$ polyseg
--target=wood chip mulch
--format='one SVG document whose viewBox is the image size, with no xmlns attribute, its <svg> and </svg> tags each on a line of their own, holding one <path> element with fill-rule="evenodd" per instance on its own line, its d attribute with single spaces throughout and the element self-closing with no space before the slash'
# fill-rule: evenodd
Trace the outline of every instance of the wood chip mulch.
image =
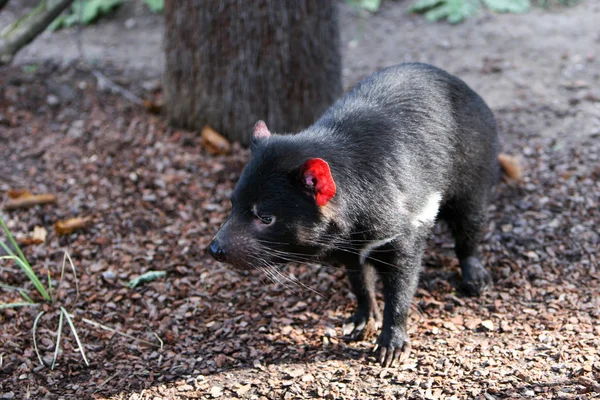
<svg viewBox="0 0 600 400">
<path fill-rule="evenodd" d="M 500 184 L 482 249 L 496 286 L 479 299 L 465 297 L 457 288 L 459 268 L 453 254 L 451 238 L 442 226 L 431 240 L 420 285 L 409 320 L 413 354 L 399 369 L 383 369 L 374 363 L 370 342 L 348 343 L 340 337 L 342 323 L 352 310 L 352 300 L 343 271 L 319 265 L 288 265 L 281 272 L 303 285 L 270 281 L 258 271 L 239 273 L 210 259 L 203 251 L 229 209 L 228 197 L 249 154 L 234 144 L 231 156 L 212 156 L 204 150 L 198 134 L 167 127 L 163 120 L 131 105 L 118 96 L 100 91 L 85 70 L 43 67 L 33 75 L 14 68 L 2 69 L 0 103 L 0 200 L 8 201 L 7 191 L 21 188 L 55 195 L 58 202 L 1 213 L 16 237 L 28 237 L 37 225 L 48 230 L 45 242 L 23 248 L 41 278 L 51 272 L 56 290 L 64 249 L 68 249 L 78 270 L 79 296 L 68 268 L 56 301 L 72 313 L 90 365 L 86 368 L 69 328 L 63 329 L 63 343 L 55 370 L 40 365 L 33 348 L 32 325 L 40 307 L 0 311 L 0 399 L 184 399 L 205 398 L 284 399 L 311 398 L 338 399 L 406 398 L 413 399 L 577 399 L 600 398 L 600 140 L 572 143 L 532 134 L 509 123 L 517 110 L 499 113 L 505 151 L 521 156 L 526 175 L 520 184 Z M 46 305 L 38 329 L 38 346 L 45 362 L 52 362 L 58 316 L 55 306 Z M 0 283 L 33 289 L 12 263 L 0 263 Z M 89 218 L 87 226 L 59 236 L 53 224 L 73 218 Z M 150 270 L 166 271 L 166 276 L 129 289 L 128 281 Z M 136 341 L 84 322 L 84 318 L 146 341 Z M 19 301 L 17 291 L 0 291 L 1 302 Z"/>
</svg>

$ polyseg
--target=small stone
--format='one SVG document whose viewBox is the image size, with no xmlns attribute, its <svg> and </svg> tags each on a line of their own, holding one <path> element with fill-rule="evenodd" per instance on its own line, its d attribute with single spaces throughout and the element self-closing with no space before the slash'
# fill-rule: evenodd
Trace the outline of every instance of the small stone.
<svg viewBox="0 0 600 400">
<path fill-rule="evenodd" d="M 125 24 L 124 24 L 127 29 L 133 29 L 137 24 L 136 20 L 132 18 L 128 18 L 125 22 Z"/>
<path fill-rule="evenodd" d="M 67 133 L 67 136 L 77 139 L 77 138 L 81 138 L 84 132 L 84 129 L 85 121 L 81 120 L 75 120 L 71 125 Z"/>
<path fill-rule="evenodd" d="M 161 81 L 157 79 L 151 79 L 142 83 L 142 87 L 145 91 L 150 92 L 154 92 L 160 89 L 161 87 Z"/>
<path fill-rule="evenodd" d="M 494 331 L 494 325 L 492 321 L 490 320 L 486 320 L 481 322 L 481 326 L 482 326 L 488 331 Z"/>
<path fill-rule="evenodd" d="M 2 399 L 13 399 L 15 395 L 14 392 L 8 392 L 3 394 Z"/>
<path fill-rule="evenodd" d="M 326 328 L 324 332 L 324 336 L 331 338 L 333 337 L 337 337 L 337 334 L 334 328 L 329 327 L 327 328 Z"/>
<path fill-rule="evenodd" d="M 103 278 L 107 280 L 112 280 L 116 278 L 116 274 L 111 270 L 107 270 L 102 273 Z"/>
<path fill-rule="evenodd" d="M 52 107 L 58 106 L 60 103 L 60 101 L 58 97 L 54 95 L 48 95 L 47 98 L 47 104 Z"/>
<path fill-rule="evenodd" d="M 213 386 L 210 391 L 211 395 L 213 398 L 217 398 L 223 395 L 223 388 L 219 386 Z"/>
<path fill-rule="evenodd" d="M 149 202 L 155 202 L 157 200 L 157 196 L 153 194 L 147 194 L 142 196 L 143 200 Z"/>
<path fill-rule="evenodd" d="M 252 387 L 251 384 L 247 384 L 242 386 L 237 389 L 236 390 L 236 394 L 241 397 L 242 396 L 244 396 L 251 388 Z"/>
<path fill-rule="evenodd" d="M 187 384 L 185 384 L 183 385 L 178 387 L 177 390 L 181 392 L 184 391 L 192 391 L 194 389 L 191 385 Z"/>
<path fill-rule="evenodd" d="M 288 375 L 292 378 L 296 378 L 301 376 L 304 375 L 304 371 L 305 372 L 303 368 L 298 368 L 291 370 L 287 371 Z"/>
</svg>

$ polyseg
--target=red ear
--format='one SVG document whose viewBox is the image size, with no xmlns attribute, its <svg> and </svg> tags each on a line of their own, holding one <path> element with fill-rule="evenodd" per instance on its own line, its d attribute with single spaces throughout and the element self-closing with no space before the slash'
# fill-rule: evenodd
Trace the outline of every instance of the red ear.
<svg viewBox="0 0 600 400">
<path fill-rule="evenodd" d="M 303 166 L 303 171 L 302 173 L 304 185 L 315 190 L 316 198 L 316 202 L 318 206 L 324 206 L 336 195 L 336 186 L 331 173 L 328 163 L 322 159 L 318 158 L 314 158 L 307 161 Z"/>
<path fill-rule="evenodd" d="M 255 125 L 253 135 L 254 139 L 260 139 L 269 137 L 271 134 L 265 122 L 261 120 L 259 120 Z"/>
</svg>

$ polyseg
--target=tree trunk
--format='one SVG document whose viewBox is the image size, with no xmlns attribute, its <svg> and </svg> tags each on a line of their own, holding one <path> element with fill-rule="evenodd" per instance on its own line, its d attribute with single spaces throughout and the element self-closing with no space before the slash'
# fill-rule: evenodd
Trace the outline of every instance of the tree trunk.
<svg viewBox="0 0 600 400">
<path fill-rule="evenodd" d="M 234 141 L 249 144 L 253 126 L 258 119 L 264 120 L 273 132 L 295 132 L 311 125 L 341 93 L 341 61 L 335 0 L 165 0 L 165 44 L 166 58 L 165 91 L 168 118 L 171 123 L 191 129 L 200 130 L 207 124 Z"/>
</svg>

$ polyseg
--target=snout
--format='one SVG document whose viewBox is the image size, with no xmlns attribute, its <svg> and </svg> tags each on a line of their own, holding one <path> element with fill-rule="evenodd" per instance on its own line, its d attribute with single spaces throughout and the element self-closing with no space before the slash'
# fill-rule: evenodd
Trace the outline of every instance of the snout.
<svg viewBox="0 0 600 400">
<path fill-rule="evenodd" d="M 211 242 L 207 250 L 208 253 L 216 260 L 220 262 L 224 262 L 226 259 L 226 254 L 224 250 L 220 244 L 217 238 L 214 238 Z"/>
</svg>

